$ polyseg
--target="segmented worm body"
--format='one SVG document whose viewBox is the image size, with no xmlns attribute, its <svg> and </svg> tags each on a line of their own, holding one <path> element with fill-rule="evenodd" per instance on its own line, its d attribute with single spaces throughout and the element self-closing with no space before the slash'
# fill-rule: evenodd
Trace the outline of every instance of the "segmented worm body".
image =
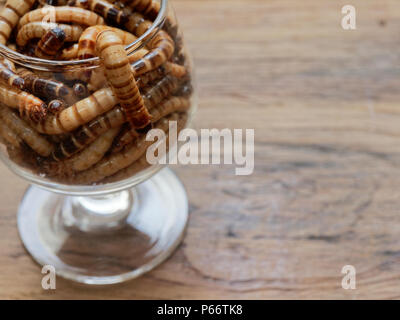
<svg viewBox="0 0 400 320">
<path fill-rule="evenodd" d="M 150 49 L 150 52 L 141 59 L 132 64 L 132 66 L 135 71 L 135 75 L 139 75 L 152 70 L 158 67 L 168 60 L 172 55 L 174 51 L 174 43 L 170 36 L 163 30 L 159 30 L 149 41 L 147 45 Z M 152 23 L 144 18 L 143 15 L 136 12 L 132 12 L 128 17 L 128 21 L 125 25 L 128 30 L 138 36 L 142 35 L 151 27 Z"/>
<path fill-rule="evenodd" d="M 12 87 L 14 87 L 18 89 L 23 89 L 24 85 L 24 79 L 22 78 L 17 74 L 9 67 L 11 66 L 7 64 L 7 63 L 5 58 L 4 60 L 0 61 L 0 79 L 5 83 Z"/>
<path fill-rule="evenodd" d="M 26 123 L 15 114 L 14 112 L 7 108 L 1 106 L 0 111 L 0 115 L 5 124 L 12 130 L 22 139 L 36 152 L 40 155 L 46 157 L 50 155 L 53 149 L 53 145 L 41 136 Z"/>
<path fill-rule="evenodd" d="M 110 30 L 105 30 L 100 33 L 97 39 L 96 48 L 105 70 L 105 74 L 109 83 L 118 99 L 121 106 L 124 110 L 128 121 L 136 128 L 146 127 L 145 126 L 150 123 L 151 117 L 145 106 L 137 85 L 126 53 L 121 40 L 116 33 Z"/>
<path fill-rule="evenodd" d="M 190 102 L 188 99 L 180 97 L 173 97 L 168 99 L 161 104 L 159 104 L 151 109 L 150 108 L 150 113 L 152 116 L 152 121 L 154 122 L 158 121 L 162 118 L 174 112 L 183 112 L 188 110 L 190 106 Z M 124 132 L 119 138 L 118 136 L 113 149 L 114 152 L 119 151 L 126 145 L 130 143 L 137 138 L 138 135 L 136 130 L 134 128 L 130 128 Z"/>
<path fill-rule="evenodd" d="M 121 2 L 125 6 L 131 10 L 133 10 L 142 14 L 147 18 L 151 20 L 155 20 L 159 13 L 160 9 L 160 2 L 154 2 L 151 0 L 122 0 Z M 166 30 L 174 35 L 176 34 L 176 22 L 172 16 L 167 16 L 164 23 Z"/>
<path fill-rule="evenodd" d="M 81 150 L 89 144 L 96 140 L 101 135 L 113 128 L 121 126 L 126 121 L 124 113 L 120 107 L 117 107 L 100 116 L 94 120 L 83 126 L 69 136 L 58 145 L 56 146 L 52 155 L 53 159 L 57 161 L 70 157 L 77 152 Z"/>
<path fill-rule="evenodd" d="M 71 6 L 78 7 L 90 10 L 96 13 L 105 18 L 105 20 L 113 24 L 117 24 L 118 25 L 123 24 L 127 22 L 127 17 L 125 13 L 120 9 L 112 4 L 104 0 L 72 0 L 67 3 Z"/>
<path fill-rule="evenodd" d="M 104 88 L 95 92 L 90 96 L 77 102 L 74 104 L 63 110 L 56 116 L 49 116 L 42 122 L 34 124 L 36 130 L 42 133 L 51 134 L 57 134 L 66 133 L 75 130 L 80 126 L 90 121 L 111 109 L 119 102 L 113 93 L 111 88 Z"/>
<path fill-rule="evenodd" d="M 188 110 L 190 106 L 190 100 L 186 98 L 180 97 L 172 97 L 167 100 L 161 104 L 158 105 L 151 109 L 151 114 L 155 122 L 156 121 L 157 121 L 171 113 L 176 112 L 183 112 Z"/>
<path fill-rule="evenodd" d="M 0 117 L 0 137 L 3 138 L 4 141 L 16 148 L 20 147 L 22 143 L 22 141 L 16 133 L 5 123 L 1 116 Z"/>
<path fill-rule="evenodd" d="M 42 38 L 48 31 L 54 28 L 54 23 L 49 23 L 41 22 L 35 21 L 37 22 L 31 22 L 27 24 L 23 25 L 23 26 L 19 31 L 17 35 L 16 41 L 19 46 L 25 46 L 30 39 L 38 38 Z M 61 29 L 65 34 L 65 42 L 73 42 L 78 40 L 83 30 L 80 26 L 76 25 L 58 24 L 57 27 Z"/>
<path fill-rule="evenodd" d="M 9 38 L 12 31 L 17 24 L 20 19 L 25 13 L 29 11 L 29 10 L 35 2 L 35 0 L 8 0 L 5 5 L 0 12 L 0 43 L 5 45 Z"/>
<path fill-rule="evenodd" d="M 170 75 L 166 75 L 165 77 L 155 83 L 144 90 L 143 90 L 143 97 L 146 107 L 150 110 L 159 103 L 166 97 L 175 91 L 178 87 L 178 80 Z"/>
<path fill-rule="evenodd" d="M 39 3 L 43 5 L 58 6 L 63 6 L 67 4 L 67 0 L 39 0 Z"/>
<path fill-rule="evenodd" d="M 98 138 L 91 144 L 80 153 L 68 160 L 66 165 L 71 167 L 73 171 L 77 171 L 77 172 L 85 170 L 91 167 L 97 163 L 103 158 L 105 154 L 109 149 L 113 142 L 113 140 L 118 133 L 121 128 L 117 127 L 109 130 Z"/>
<path fill-rule="evenodd" d="M 145 140 L 145 135 L 143 135 L 130 146 L 117 153 L 114 153 L 109 156 L 104 158 L 93 167 L 87 170 L 82 172 L 76 176 L 77 182 L 82 183 L 90 183 L 99 181 L 114 174 L 120 170 L 129 166 L 146 152 L 147 147 L 154 142 Z M 156 128 L 165 131 L 168 129 L 168 120 L 177 120 L 177 115 L 172 115 L 160 121 L 156 124 Z"/>
<path fill-rule="evenodd" d="M 23 78 L 24 82 L 24 90 L 25 90 L 35 95 L 45 98 L 57 98 L 61 99 L 65 101 L 69 104 L 75 102 L 77 99 L 72 90 L 67 86 L 64 83 L 54 80 L 42 78 L 30 71 L 26 69 L 21 68 L 16 72 Z"/>
<path fill-rule="evenodd" d="M 63 60 L 71 60 L 77 58 L 78 54 L 78 43 L 74 43 L 74 44 L 68 47 L 63 49 L 61 53 L 59 58 Z"/>
<path fill-rule="evenodd" d="M 50 23 L 58 22 L 56 23 L 62 22 L 73 23 L 86 26 L 100 25 L 104 25 L 104 19 L 95 13 L 91 11 L 80 8 L 67 6 L 60 6 L 56 7 L 50 6 L 45 7 L 37 9 L 29 12 L 24 15 L 20 20 L 18 26 L 19 29 L 25 25 L 34 22 L 40 22 L 47 23 L 45 21 L 46 17 L 55 20 Z"/>
<path fill-rule="evenodd" d="M 4 104 L 9 107 L 14 108 L 19 110 L 21 116 L 27 116 L 31 121 L 37 122 L 43 120 L 47 114 L 47 110 L 46 106 L 44 102 L 38 98 L 30 94 L 20 90 L 0 85 L 0 102 Z"/>
<path fill-rule="evenodd" d="M 104 183 L 109 183 L 122 180 L 132 176 L 142 170 L 150 166 L 151 164 L 147 160 L 146 154 L 143 154 L 140 158 L 127 167 L 110 176 L 102 181 Z M 187 114 L 181 114 L 177 118 L 177 131 L 178 133 L 185 127 L 187 119 Z M 167 153 L 169 149 L 169 143 L 167 143 L 166 149 Z M 170 139 L 169 135 L 167 138 Z"/>
<path fill-rule="evenodd" d="M 96 54 L 96 40 L 99 33 L 105 30 L 111 30 L 116 33 L 121 40 L 123 44 L 128 44 L 138 39 L 134 35 L 129 32 L 116 28 L 108 26 L 103 26 L 99 25 L 97 26 L 93 26 L 86 29 L 82 34 L 79 40 L 78 49 L 78 59 L 86 59 L 94 57 Z"/>
<path fill-rule="evenodd" d="M 92 70 L 88 82 L 88 88 L 91 90 L 97 90 L 102 87 L 106 85 L 107 81 L 104 71 L 104 67 L 100 66 L 99 67 Z M 145 49 L 140 49 L 127 56 L 130 63 L 135 61 L 139 59 L 149 52 Z"/>
<path fill-rule="evenodd" d="M 54 27 L 56 28 L 51 29 L 44 34 L 40 40 L 35 50 L 35 55 L 40 58 L 47 59 L 53 58 L 57 55 L 58 51 L 63 45 L 66 39 L 66 35 L 64 31 L 58 27 Z"/>
</svg>

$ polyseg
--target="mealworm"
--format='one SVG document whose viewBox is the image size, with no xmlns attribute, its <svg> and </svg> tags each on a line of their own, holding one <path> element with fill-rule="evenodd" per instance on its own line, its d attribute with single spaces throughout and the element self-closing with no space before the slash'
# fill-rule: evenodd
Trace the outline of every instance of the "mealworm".
<svg viewBox="0 0 400 320">
<path fill-rule="evenodd" d="M 110 30 L 106 30 L 99 33 L 96 43 L 96 49 L 104 67 L 106 77 L 126 115 L 127 119 L 134 127 L 139 128 L 144 127 L 150 122 L 151 118 L 145 106 L 136 83 L 129 61 L 121 40 L 116 33 Z"/>
<path fill-rule="evenodd" d="M 167 72 L 171 73 L 174 77 L 179 78 L 183 78 L 186 74 L 187 76 L 187 72 L 186 67 L 175 63 L 167 62 L 165 63 L 165 67 L 167 70 Z"/>
<path fill-rule="evenodd" d="M 172 93 L 178 88 L 178 80 L 170 75 L 166 75 L 166 76 L 154 84 L 144 90 L 142 94 L 147 108 L 150 109 L 159 103 L 165 98 Z"/>
<path fill-rule="evenodd" d="M 0 14 L 0 43 L 5 44 L 9 38 L 12 31 L 17 24 L 20 19 L 25 13 L 29 11 L 32 6 L 35 2 L 35 0 L 7 0 L 5 6 L 1 9 Z"/>
<path fill-rule="evenodd" d="M 126 148 L 120 152 L 112 154 L 104 158 L 93 167 L 76 175 L 76 183 L 85 184 L 94 183 L 114 174 L 119 171 L 129 166 L 138 159 L 145 153 L 148 146 L 155 142 L 145 140 L 145 135 L 143 135 L 138 139 L 128 148 Z M 156 124 L 156 128 L 165 131 L 168 129 L 168 120 L 176 120 L 178 115 L 171 115 L 171 116 L 163 119 Z"/>
<path fill-rule="evenodd" d="M 187 99 L 179 97 L 172 97 L 161 104 L 156 106 L 149 111 L 152 116 L 152 121 L 156 122 L 157 121 L 173 112 L 180 112 L 187 111 L 190 106 L 190 101 Z M 134 128 L 130 128 L 120 136 L 115 143 L 115 147 L 113 149 L 114 152 L 120 151 L 123 147 L 131 142 L 139 136 Z"/>
<path fill-rule="evenodd" d="M 0 137 L 2 137 L 5 142 L 13 146 L 14 147 L 18 148 L 21 146 L 22 142 L 22 141 L 18 135 L 7 125 L 3 122 L 5 121 L 0 121 Z M 2 120 L 1 116 L 0 115 L 0 120 Z"/>
<path fill-rule="evenodd" d="M 0 79 L 7 84 L 12 87 L 18 88 L 19 89 L 23 89 L 24 85 L 24 79 L 22 78 L 11 69 L 9 64 L 6 61 L 6 59 L 2 60 L 4 61 L 0 61 Z"/>
<path fill-rule="evenodd" d="M 55 28 L 48 30 L 41 38 L 35 50 L 35 55 L 40 58 L 47 59 L 54 58 L 56 55 L 59 49 L 63 46 L 66 36 L 65 32 L 59 27 L 55 27 Z"/>
<path fill-rule="evenodd" d="M 56 26 L 52 23 L 48 23 L 35 21 L 24 25 L 19 31 L 17 35 L 16 41 L 19 46 L 25 46 L 30 39 L 37 38 L 41 38 L 50 30 Z M 74 42 L 78 40 L 83 30 L 82 27 L 76 25 L 58 24 L 57 25 L 58 28 L 62 29 L 65 34 L 65 42 Z"/>
<path fill-rule="evenodd" d="M 118 107 L 109 111 L 105 114 L 98 117 L 71 134 L 66 139 L 56 146 L 52 154 L 53 159 L 57 161 L 67 158 L 81 150 L 86 146 L 91 143 L 95 140 L 101 135 L 113 128 L 121 126 L 125 121 L 125 115 L 122 108 Z"/>
<path fill-rule="evenodd" d="M 61 53 L 59 58 L 63 60 L 71 60 L 77 58 L 78 54 L 78 43 L 75 43 L 69 47 L 63 49 Z"/>
<path fill-rule="evenodd" d="M 154 2 L 151 0 L 122 0 L 121 2 L 128 8 L 136 12 L 139 12 L 151 20 L 155 20 L 159 13 L 160 9 L 160 2 Z M 175 35 L 177 31 L 176 22 L 172 16 L 168 15 L 165 19 L 164 26 L 167 31 Z"/>
<path fill-rule="evenodd" d="M 110 3 L 106 1 L 102 0 L 70 0 L 68 5 L 82 8 L 90 10 L 100 15 L 105 18 L 108 22 L 119 25 L 126 23 L 127 17 L 125 13 L 117 7 Z"/>
<path fill-rule="evenodd" d="M 107 81 L 106 77 L 104 73 L 104 70 L 102 66 L 99 66 L 91 71 L 90 78 L 88 82 L 88 88 L 91 90 L 97 90 L 102 87 L 106 85 Z M 130 63 L 135 61 L 139 59 L 149 52 L 148 51 L 148 50 L 142 48 L 127 56 Z"/>
<path fill-rule="evenodd" d="M 67 86 L 63 83 L 55 80 L 49 79 L 41 78 L 34 73 L 26 69 L 21 68 L 16 72 L 23 78 L 24 82 L 24 90 L 25 90 L 35 95 L 45 98 L 59 98 L 64 100 L 69 104 L 75 102 L 77 99 L 72 90 Z"/>
<path fill-rule="evenodd" d="M 119 102 L 113 93 L 111 88 L 104 88 L 95 92 L 90 96 L 77 102 L 71 106 L 62 111 L 56 116 L 48 116 L 43 122 L 34 124 L 36 130 L 42 133 L 51 134 L 57 134 L 66 133 L 74 130 L 80 126 L 90 121 L 111 109 Z"/>
<path fill-rule="evenodd" d="M 113 146 L 112 147 L 110 151 L 113 153 L 121 151 L 127 144 L 131 143 L 131 142 L 139 137 L 139 134 L 135 128 L 134 128 L 130 125 L 126 126 L 128 127 L 123 128 L 119 134 L 114 140 Z"/>
<path fill-rule="evenodd" d="M 138 39 L 134 35 L 129 32 L 119 29 L 108 26 L 104 26 L 98 25 L 100 26 L 93 26 L 88 28 L 84 31 L 79 39 L 78 50 L 78 59 L 86 59 L 94 57 L 96 54 L 96 40 L 99 33 L 105 30 L 110 30 L 114 31 L 121 40 L 123 44 L 128 44 Z"/>
<path fill-rule="evenodd" d="M 43 137 L 41 136 L 34 130 L 25 122 L 21 119 L 13 112 L 9 108 L 2 107 L 0 110 L 0 114 L 5 124 L 19 136 L 23 140 L 36 152 L 40 155 L 46 157 L 50 155 L 53 149 L 53 145 Z"/>
<path fill-rule="evenodd" d="M 131 177 L 138 173 L 139 172 L 150 166 L 151 164 L 147 161 L 146 154 L 144 154 L 137 160 L 129 166 L 108 177 L 101 181 L 103 183 L 110 183 L 115 182 L 126 179 L 127 177 Z"/>
<path fill-rule="evenodd" d="M 109 130 L 98 138 L 91 144 L 80 153 L 66 162 L 65 165 L 70 166 L 72 170 L 79 172 L 87 169 L 91 167 L 97 163 L 103 158 L 105 154 L 109 149 L 115 137 L 118 133 L 120 128 L 118 127 Z"/>
<path fill-rule="evenodd" d="M 132 66 L 135 71 L 136 76 L 152 70 L 160 66 L 171 57 L 174 51 L 174 43 L 170 36 L 163 30 L 159 30 L 149 41 L 147 45 L 150 49 L 150 52 L 142 58 L 135 62 Z M 125 25 L 128 30 L 138 36 L 142 35 L 151 27 L 152 23 L 144 18 L 143 15 L 136 12 L 132 12 L 128 17 L 128 21 Z"/>
<path fill-rule="evenodd" d="M 43 5 L 57 6 L 61 6 L 66 5 L 68 1 L 66 0 L 39 0 L 39 3 Z"/>
<path fill-rule="evenodd" d="M 189 109 L 190 105 L 190 100 L 185 98 L 179 97 L 172 97 L 167 100 L 161 104 L 156 106 L 157 107 L 152 108 L 150 112 L 155 122 L 156 121 L 157 121 L 169 114 L 173 112 L 181 112 L 186 111 Z"/>
<path fill-rule="evenodd" d="M 9 87 L 5 87 L 0 85 L 0 102 L 4 104 L 9 107 L 14 108 L 19 110 L 21 116 L 27 116 L 31 120 L 35 122 L 40 121 L 44 119 L 47 113 L 46 105 L 43 101 L 36 97 L 30 94 L 20 90 Z"/>
<path fill-rule="evenodd" d="M 99 25 L 104 25 L 104 19 L 95 13 L 91 11 L 80 8 L 67 6 L 60 6 L 56 7 L 52 6 L 46 6 L 46 7 L 37 9 L 29 12 L 24 15 L 20 20 L 18 25 L 18 29 L 21 29 L 25 25 L 32 22 L 39 22 L 48 23 L 43 21 L 48 17 L 52 19 L 51 23 L 58 22 L 56 23 L 63 22 L 88 26 Z"/>
<path fill-rule="evenodd" d="M 131 177 L 140 171 L 143 170 L 151 165 L 147 160 L 146 154 L 143 154 L 139 159 L 135 161 L 129 166 L 119 171 L 113 175 L 108 177 L 101 182 L 104 183 L 109 183 L 118 181 L 126 179 L 127 177 Z M 186 124 L 187 118 L 187 114 L 180 114 L 177 125 L 177 131 L 178 133 L 183 129 Z M 169 149 L 169 143 L 167 143 L 166 151 L 170 150 Z M 166 138 L 169 139 L 169 136 Z"/>
</svg>

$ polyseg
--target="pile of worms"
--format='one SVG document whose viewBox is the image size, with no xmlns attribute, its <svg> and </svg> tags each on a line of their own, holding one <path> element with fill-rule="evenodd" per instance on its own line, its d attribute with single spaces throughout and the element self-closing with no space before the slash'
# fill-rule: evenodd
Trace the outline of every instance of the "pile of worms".
<svg viewBox="0 0 400 320">
<path fill-rule="evenodd" d="M 177 121 L 179 130 L 185 127 L 192 104 L 191 71 L 175 18 L 168 13 L 160 27 L 153 30 L 143 43 L 138 42 L 138 48 L 130 52 L 125 47 L 134 42 L 151 28 L 160 11 L 160 2 L 149 0 L 121 0 L 117 2 L 109 0 L 7 0 L 0 12 L 0 43 L 21 54 L 42 59 L 60 61 L 87 60 L 96 62 L 54 70 L 29 65 L 2 53 L 0 48 L 0 142 L 5 146 L 10 159 L 19 165 L 51 180 L 62 183 L 89 185 L 119 181 L 130 177 L 148 166 L 145 155 L 147 149 L 153 142 L 146 141 L 146 133 L 153 128 L 163 130 L 168 137 L 169 121 Z"/>
</svg>

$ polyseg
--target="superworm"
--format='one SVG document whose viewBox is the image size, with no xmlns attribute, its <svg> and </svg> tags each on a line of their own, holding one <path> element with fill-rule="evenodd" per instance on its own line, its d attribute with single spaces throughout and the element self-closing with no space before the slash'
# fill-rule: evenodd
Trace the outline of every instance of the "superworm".
<svg viewBox="0 0 400 320">
<path fill-rule="evenodd" d="M 117 107 L 98 117 L 71 134 L 63 141 L 55 147 L 52 156 L 54 160 L 58 161 L 71 156 L 82 149 L 89 144 L 96 140 L 101 135 L 113 128 L 121 126 L 125 121 L 125 115 L 121 108 Z"/>
<path fill-rule="evenodd" d="M 22 139 L 36 152 L 40 155 L 46 157 L 50 155 L 53 149 L 53 145 L 41 136 L 26 123 L 21 119 L 12 111 L 8 108 L 2 107 L 0 110 L 0 115 L 6 125 L 18 135 Z"/>
<path fill-rule="evenodd" d="M 22 141 L 19 137 L 9 126 L 4 123 L 4 121 L 0 121 L 0 138 L 1 136 L 4 140 L 4 141 L 8 143 L 14 147 L 18 148 L 21 146 L 22 142 Z M 2 120 L 1 116 L 0 119 L 1 120 Z"/>
<path fill-rule="evenodd" d="M 190 106 L 190 102 L 188 99 L 179 97 L 172 97 L 161 104 L 156 106 L 149 111 L 152 116 L 152 121 L 156 122 L 165 116 L 173 112 L 180 112 L 187 111 Z M 115 143 L 114 152 L 121 150 L 121 148 L 128 144 L 132 141 L 138 136 L 136 131 L 134 128 L 130 128 L 122 134 Z"/>
<path fill-rule="evenodd" d="M 21 116 L 27 116 L 31 121 L 38 122 L 44 119 L 47 113 L 47 109 L 44 102 L 38 98 L 30 94 L 20 90 L 0 85 L 0 102 L 4 104 L 9 107 L 14 108 L 19 110 Z"/>
<path fill-rule="evenodd" d="M 151 20 L 155 20 L 159 13 L 160 9 L 160 2 L 155 2 L 151 0 L 122 0 L 121 2 L 125 6 L 131 10 L 139 12 Z M 167 30 L 175 35 L 177 30 L 172 30 L 176 24 L 176 23 L 172 16 L 168 15 L 165 19 L 164 25 L 166 30 Z"/>
<path fill-rule="evenodd" d="M 90 10 L 100 15 L 105 18 L 105 20 L 113 24 L 122 25 L 127 22 L 127 17 L 125 13 L 120 9 L 112 4 L 104 0 L 69 0 L 68 5 L 82 8 Z"/>
<path fill-rule="evenodd" d="M 174 43 L 170 36 L 163 30 L 159 30 L 149 41 L 147 45 L 150 48 L 150 52 L 141 59 L 132 64 L 136 76 L 152 70 L 158 67 L 168 60 L 172 55 L 174 51 Z M 128 15 L 128 21 L 125 25 L 128 30 L 138 36 L 142 35 L 149 29 L 153 22 L 147 20 L 140 14 L 136 12 L 132 12 L 132 13 Z"/>
<path fill-rule="evenodd" d="M 5 45 L 9 38 L 12 31 L 17 24 L 20 19 L 25 13 L 29 11 L 32 6 L 35 2 L 35 0 L 8 0 L 5 5 L 0 12 L 0 43 Z"/>
<path fill-rule="evenodd" d="M 52 23 L 48 23 L 35 21 L 24 25 L 19 31 L 17 35 L 16 41 L 19 46 L 25 46 L 30 39 L 37 38 L 42 38 L 49 30 L 53 29 L 55 25 Z M 78 40 L 83 30 L 79 25 L 56 24 L 58 28 L 62 29 L 65 34 L 65 42 L 73 42 Z"/>
<path fill-rule="evenodd" d="M 65 32 L 59 27 L 54 28 L 49 30 L 43 35 L 38 44 L 35 50 L 35 55 L 40 58 L 47 59 L 55 58 L 59 49 L 63 46 L 66 36 Z"/>
<path fill-rule="evenodd" d="M 130 146 L 117 153 L 114 153 L 104 158 L 93 167 L 76 175 L 76 182 L 83 184 L 87 184 L 99 181 L 114 174 L 120 170 L 129 166 L 143 155 L 146 151 L 147 147 L 154 142 L 145 140 L 145 135 L 144 135 L 138 139 Z M 165 131 L 168 129 L 168 120 L 177 120 L 177 115 L 172 115 L 163 119 L 156 124 L 155 128 Z"/>
<path fill-rule="evenodd" d="M 3 59 L 0 63 L 0 79 L 7 84 L 12 87 L 14 87 L 18 89 L 23 89 L 24 85 L 24 79 L 22 78 L 17 74 L 9 67 L 11 66 L 7 64 L 6 59 Z"/>
<path fill-rule="evenodd" d="M 91 11 L 80 8 L 67 6 L 60 6 L 56 7 L 52 6 L 46 6 L 46 7 L 37 9 L 29 12 L 24 15 L 20 20 L 18 25 L 18 29 L 20 29 L 25 25 L 32 22 L 39 22 L 48 23 L 45 19 L 49 16 L 51 24 L 62 22 L 71 23 L 88 26 L 99 25 L 104 25 L 104 19 L 95 13 Z"/>
<path fill-rule="evenodd" d="M 111 88 L 104 88 L 95 92 L 90 96 L 77 102 L 74 104 L 63 110 L 56 116 L 49 116 L 42 122 L 34 124 L 36 130 L 42 133 L 51 134 L 57 134 L 66 133 L 74 130 L 80 126 L 90 121 L 111 109 L 119 102 L 113 93 Z"/>
<path fill-rule="evenodd" d="M 154 84 L 144 90 L 142 94 L 143 96 L 144 102 L 147 108 L 150 109 L 160 102 L 166 97 L 175 91 L 178 87 L 178 80 L 170 75 L 167 75 L 158 81 Z"/>
<path fill-rule="evenodd" d="M 74 44 L 70 46 L 63 49 L 61 53 L 59 58 L 63 60 L 71 60 L 77 58 L 78 54 L 78 43 L 74 43 Z"/>
<path fill-rule="evenodd" d="M 80 153 L 75 156 L 67 161 L 66 165 L 71 167 L 73 171 L 82 171 L 87 169 L 91 167 L 100 161 L 108 150 L 112 144 L 113 140 L 118 133 L 121 128 L 117 127 L 109 130 L 98 138 L 91 144 Z"/>
<path fill-rule="evenodd" d="M 129 166 L 119 171 L 113 175 L 108 177 L 101 182 L 103 183 L 109 183 L 126 179 L 126 177 L 132 177 L 133 175 L 151 165 L 147 160 L 146 154 L 143 154 L 139 159 L 135 161 Z M 177 132 L 179 133 L 186 124 L 187 119 L 187 115 L 182 113 L 179 117 L 177 125 Z M 167 149 L 166 151 L 170 150 L 169 149 L 169 143 L 167 143 Z M 167 138 L 169 139 L 169 135 Z"/>
<path fill-rule="evenodd" d="M 110 30 L 114 31 L 121 40 L 123 44 L 128 44 L 136 40 L 138 38 L 129 32 L 120 29 L 107 26 L 97 25 L 99 26 L 93 26 L 88 28 L 84 30 L 79 40 L 78 49 L 78 59 L 86 59 L 94 57 L 96 54 L 96 40 L 99 33 L 105 30 Z"/>
<path fill-rule="evenodd" d="M 116 33 L 110 30 L 106 30 L 99 33 L 96 43 L 96 51 L 97 51 L 105 70 L 105 74 L 109 83 L 118 99 L 118 100 L 126 115 L 128 121 L 136 128 L 146 127 L 145 126 L 150 123 L 151 117 L 140 94 L 134 75 L 130 66 L 126 51 L 125 51 L 121 40 Z"/>
<path fill-rule="evenodd" d="M 30 71 L 26 69 L 21 68 L 17 70 L 19 75 L 23 78 L 24 82 L 24 90 L 25 90 L 35 95 L 45 98 L 57 98 L 62 99 L 69 104 L 75 102 L 77 99 L 72 90 L 67 86 L 64 83 L 54 80 L 42 78 Z"/>
<path fill-rule="evenodd" d="M 120 106 L 99 117 L 84 126 L 56 147 L 53 153 L 53 158 L 56 160 L 60 160 L 64 158 L 69 157 L 83 148 L 90 143 L 100 135 L 110 128 L 122 125 L 126 121 L 126 117 Z M 177 81 L 169 76 L 166 76 L 155 84 L 154 86 L 144 91 L 144 104 L 150 109 L 159 103 L 164 99 L 172 92 L 176 89 Z"/>
<path fill-rule="evenodd" d="M 97 90 L 102 87 L 106 85 L 107 81 L 106 77 L 104 73 L 104 67 L 100 66 L 91 71 L 90 77 L 88 81 L 88 88 L 91 90 Z M 149 52 L 148 51 L 148 50 L 142 48 L 127 56 L 130 63 L 139 59 Z"/>
<path fill-rule="evenodd" d="M 58 6 L 62 6 L 67 4 L 67 0 L 39 0 L 39 3 L 43 5 Z"/>
</svg>

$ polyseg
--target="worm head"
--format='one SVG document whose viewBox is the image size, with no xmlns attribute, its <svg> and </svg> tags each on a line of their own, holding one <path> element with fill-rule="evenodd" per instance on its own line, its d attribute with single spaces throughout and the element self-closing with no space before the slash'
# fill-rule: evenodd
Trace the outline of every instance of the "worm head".
<svg viewBox="0 0 400 320">
<path fill-rule="evenodd" d="M 32 121 L 37 122 L 42 122 L 45 118 L 47 114 L 47 107 L 45 103 L 44 103 L 40 105 L 32 105 L 29 110 L 29 116 Z"/>
<path fill-rule="evenodd" d="M 54 115 L 58 114 L 61 111 L 65 108 L 65 103 L 61 100 L 56 99 L 49 102 L 51 103 L 48 104 L 48 108 L 47 108 L 50 113 Z"/>
</svg>

